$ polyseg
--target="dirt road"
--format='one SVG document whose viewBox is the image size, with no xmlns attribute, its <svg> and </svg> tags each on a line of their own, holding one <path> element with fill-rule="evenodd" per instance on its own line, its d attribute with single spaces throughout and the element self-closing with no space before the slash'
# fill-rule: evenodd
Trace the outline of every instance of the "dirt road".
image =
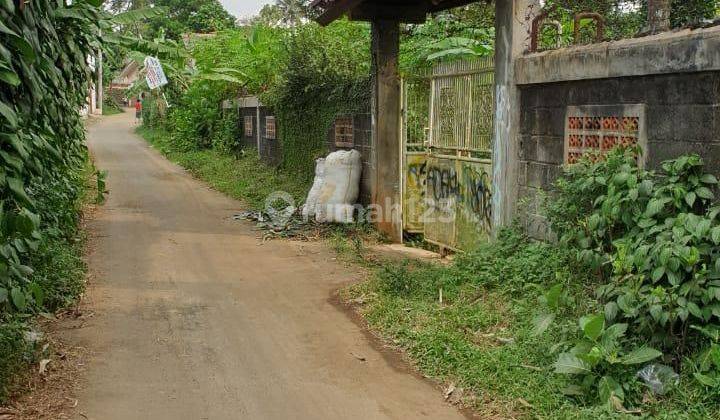
<svg viewBox="0 0 720 420">
<path fill-rule="evenodd" d="M 329 301 L 332 291 L 358 276 L 335 261 L 317 246 L 277 241 L 259 245 L 251 226 L 231 220 L 242 205 L 206 187 L 160 156 L 133 133 L 131 114 L 108 117 L 90 127 L 90 145 L 100 167 L 109 171 L 109 201 L 90 225 L 92 250 L 89 261 L 94 280 L 88 292 L 88 311 L 95 312 L 85 327 L 71 333 L 70 341 L 92 352 L 79 398 L 81 417 L 95 420 L 162 419 L 450 419 L 463 418 L 458 411 L 443 402 L 440 392 L 376 350 L 361 329 Z"/>
</svg>

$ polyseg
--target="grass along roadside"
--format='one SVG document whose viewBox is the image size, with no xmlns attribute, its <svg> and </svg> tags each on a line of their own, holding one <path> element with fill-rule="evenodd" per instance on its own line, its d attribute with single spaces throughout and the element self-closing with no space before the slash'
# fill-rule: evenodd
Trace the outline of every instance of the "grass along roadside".
<svg viewBox="0 0 720 420">
<path fill-rule="evenodd" d="M 619 413 L 581 397 L 569 397 L 560 392 L 570 383 L 567 377 L 554 372 L 553 365 L 562 344 L 576 337 L 578 317 L 599 309 L 587 276 L 566 251 L 552 245 L 530 241 L 518 232 L 508 231 L 496 243 L 484 245 L 475 251 L 458 257 L 454 263 L 448 266 L 409 261 L 404 263 L 378 262 L 369 280 L 341 291 L 341 297 L 366 319 L 371 330 L 383 340 L 402 350 L 423 374 L 446 385 L 448 400 L 473 409 L 484 418 L 538 418 L 569 419 L 638 417 L 634 415 Z M 719 396 L 706 392 L 686 371 L 678 388 L 666 397 L 660 398 L 646 394 L 646 400 L 639 402 L 640 417 L 672 419 L 717 418 L 720 414 Z M 534 334 L 533 318 L 543 311 L 548 289 L 557 284 L 562 284 L 561 304 L 554 323 L 543 335 Z"/>
<path fill-rule="evenodd" d="M 195 177 L 205 182 L 218 191 L 244 203 L 250 210 L 265 211 L 267 197 L 278 191 L 290 193 L 297 206 L 304 202 L 311 182 L 278 169 L 270 167 L 263 163 L 254 152 L 237 156 L 233 156 L 215 149 L 193 150 L 188 151 L 176 146 L 173 142 L 170 134 L 163 130 L 141 126 L 135 131 L 170 160 L 186 169 Z M 301 230 L 306 230 L 307 235 L 299 235 L 300 240 L 325 239 L 339 255 L 347 257 L 348 261 L 355 260 L 354 256 L 363 250 L 365 244 L 383 242 L 382 236 L 371 226 L 364 221 L 346 225 L 333 225 L 309 223 L 301 226 Z"/>
<path fill-rule="evenodd" d="M 155 148 L 172 161 L 185 168 L 196 177 L 206 182 L 215 189 L 235 199 L 242 201 L 254 210 L 264 209 L 266 198 L 273 192 L 281 191 L 289 193 L 294 199 L 297 204 L 302 203 L 309 189 L 311 180 L 299 180 L 291 174 L 285 173 L 262 163 L 255 153 L 250 153 L 237 157 L 222 153 L 214 149 L 184 151 L 174 146 L 168 133 L 162 130 L 143 127 L 139 127 L 136 131 Z"/>
<path fill-rule="evenodd" d="M 638 414 L 620 413 L 586 396 L 567 397 L 561 391 L 573 382 L 566 376 L 555 374 L 553 365 L 560 353 L 567 350 L 578 334 L 578 317 L 603 311 L 600 303 L 594 299 L 597 282 L 584 267 L 579 266 L 570 251 L 553 245 L 529 241 L 520 232 L 508 231 L 496 242 L 457 258 L 453 264 L 444 266 L 412 261 L 384 261 L 366 250 L 367 232 L 338 227 L 328 239 L 344 261 L 364 264 L 374 273 L 369 280 L 341 291 L 341 297 L 364 317 L 372 331 L 405 352 L 422 373 L 447 385 L 449 400 L 472 408 L 486 418 L 603 418 L 634 417 Z M 162 131 L 139 127 L 138 133 L 169 158 L 218 190 L 257 209 L 262 208 L 266 196 L 277 190 L 288 191 L 300 204 L 309 186 L 290 175 L 267 167 L 254 156 L 233 157 L 214 150 L 186 151 L 175 146 L 171 137 Z M 692 379 L 690 370 L 685 370 L 678 388 L 665 397 L 655 397 L 648 393 L 630 391 L 643 389 L 639 378 L 628 379 L 627 407 L 641 410 L 639 416 L 670 419 L 685 418 L 711 418 L 720 416 L 720 404 L 717 396 L 701 387 Z M 555 322 L 542 334 L 535 334 L 534 319 L 548 309 L 549 291 L 556 290 Z M 634 401 L 630 394 L 641 395 Z"/>
<path fill-rule="evenodd" d="M 84 166 L 70 170 L 66 180 L 45 181 L 33 191 L 38 210 L 44 208 L 40 229 L 41 239 L 30 257 L 30 264 L 34 270 L 28 279 L 39 286 L 39 293 L 35 299 L 35 306 L 22 313 L 6 313 L 0 317 L 0 392 L 0 406 L 12 395 L 24 392 L 29 366 L 50 354 L 54 350 L 44 345 L 48 343 L 43 337 L 37 321 L 38 316 L 52 318 L 55 312 L 74 305 L 84 291 L 87 270 L 84 258 L 86 235 L 82 228 L 82 216 L 88 206 L 97 201 L 98 172 L 88 160 Z"/>
</svg>

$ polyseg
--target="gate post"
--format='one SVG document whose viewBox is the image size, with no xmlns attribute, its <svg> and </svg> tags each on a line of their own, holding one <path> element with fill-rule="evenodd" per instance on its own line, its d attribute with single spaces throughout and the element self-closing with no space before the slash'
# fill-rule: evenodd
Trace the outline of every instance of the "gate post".
<svg viewBox="0 0 720 420">
<path fill-rule="evenodd" d="M 402 242 L 402 232 L 400 164 L 401 159 L 400 122 L 400 82 L 398 68 L 399 46 L 399 22 L 395 20 L 372 20 L 372 29 L 373 97 L 372 102 L 372 167 L 373 171 L 372 182 L 372 202 L 380 214 L 376 215 L 379 230 L 387 235 L 390 240 L 395 243 Z"/>
<path fill-rule="evenodd" d="M 493 234 L 497 233 L 499 229 L 511 223 L 517 211 L 519 163 L 519 131 L 521 102 L 519 89 L 515 82 L 514 62 L 516 58 L 529 50 L 532 20 L 542 11 L 538 0 L 511 0 L 509 1 L 496 1 L 496 33 L 495 86 L 495 110 L 493 144 L 493 175 L 492 216 Z"/>
</svg>

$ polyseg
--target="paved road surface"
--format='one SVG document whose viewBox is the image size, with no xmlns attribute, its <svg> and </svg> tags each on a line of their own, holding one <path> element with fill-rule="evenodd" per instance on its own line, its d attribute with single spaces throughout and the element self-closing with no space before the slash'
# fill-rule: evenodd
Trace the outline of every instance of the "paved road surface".
<svg viewBox="0 0 720 420">
<path fill-rule="evenodd" d="M 444 403 L 440 392 L 376 350 L 361 329 L 328 300 L 332 291 L 358 276 L 335 262 L 317 246 L 277 241 L 260 246 L 250 225 L 230 220 L 242 205 L 211 190 L 169 162 L 133 134 L 131 113 L 105 118 L 90 127 L 90 145 L 100 168 L 109 170 L 110 199 L 91 224 L 90 268 L 95 277 L 88 294 L 89 310 L 96 312 L 85 327 L 72 332 L 72 341 L 91 350 L 78 410 L 92 420 L 169 419 L 461 419 L 459 411 Z M 368 358 L 364 363 L 353 354 Z"/>
</svg>

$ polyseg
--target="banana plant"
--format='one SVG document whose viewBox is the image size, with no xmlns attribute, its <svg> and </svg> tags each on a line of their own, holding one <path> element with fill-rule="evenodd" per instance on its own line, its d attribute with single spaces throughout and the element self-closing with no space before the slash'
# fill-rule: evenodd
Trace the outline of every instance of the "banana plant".
<svg viewBox="0 0 720 420">
<path fill-rule="evenodd" d="M 428 54 L 427 61 L 436 61 L 487 56 L 493 53 L 493 46 L 475 39 L 462 37 L 450 37 L 431 44 L 428 48 L 432 53 Z"/>
</svg>

